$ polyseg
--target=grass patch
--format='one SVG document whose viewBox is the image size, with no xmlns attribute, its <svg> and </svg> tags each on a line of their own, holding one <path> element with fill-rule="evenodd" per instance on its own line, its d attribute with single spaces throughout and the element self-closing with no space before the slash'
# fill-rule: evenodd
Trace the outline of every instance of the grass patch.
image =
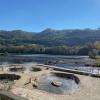
<svg viewBox="0 0 100 100">
<path fill-rule="evenodd" d="M 100 56 L 95 56 L 95 59 L 100 59 Z"/>
<path fill-rule="evenodd" d="M 95 67 L 100 67 L 100 62 L 96 62 L 96 63 L 91 66 Z"/>
</svg>

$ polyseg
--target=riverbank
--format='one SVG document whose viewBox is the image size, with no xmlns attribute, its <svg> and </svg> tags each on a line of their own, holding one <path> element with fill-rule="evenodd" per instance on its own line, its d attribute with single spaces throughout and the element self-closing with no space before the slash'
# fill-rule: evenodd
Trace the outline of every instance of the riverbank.
<svg viewBox="0 0 100 100">
<path fill-rule="evenodd" d="M 83 71 L 96 74 L 100 73 L 100 68 L 95 66 L 94 68 L 93 65 L 96 64 L 98 63 L 96 62 L 100 62 L 100 59 L 91 59 L 87 56 L 70 56 L 56 55 L 52 55 L 38 54 L 35 54 L 31 55 L 14 55 L 4 56 L 0 57 L 0 63 L 1 65 L 5 65 L 5 66 L 9 64 L 30 64 L 34 63 L 41 64 L 51 65 L 62 68 L 66 68 L 76 70 Z"/>
</svg>

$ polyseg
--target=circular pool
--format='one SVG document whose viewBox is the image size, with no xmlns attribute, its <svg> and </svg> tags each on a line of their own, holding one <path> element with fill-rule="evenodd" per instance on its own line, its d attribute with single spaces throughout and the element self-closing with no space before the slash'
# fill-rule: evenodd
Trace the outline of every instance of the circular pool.
<svg viewBox="0 0 100 100">
<path fill-rule="evenodd" d="M 14 84 L 14 80 L 18 80 L 22 77 L 21 76 L 14 74 L 0 74 L 0 90 L 7 90 L 11 89 L 12 85 Z"/>
<path fill-rule="evenodd" d="M 32 68 L 31 66 L 30 71 L 37 72 L 43 70 L 41 68 L 33 67 Z"/>
<path fill-rule="evenodd" d="M 72 93 L 79 89 L 79 85 L 80 81 L 79 78 L 72 74 L 62 73 L 55 73 L 51 72 L 53 73 L 43 74 L 41 76 L 37 77 L 37 80 L 36 78 L 34 84 L 33 82 L 33 87 L 34 87 L 41 90 L 52 93 L 61 94 L 65 94 Z M 36 85 L 37 83 L 37 87 Z"/>
<path fill-rule="evenodd" d="M 19 80 L 21 77 L 19 75 L 13 74 L 0 74 L 0 81 L 4 81 L 5 80 L 10 81 Z"/>
<path fill-rule="evenodd" d="M 13 72 L 32 72 L 30 71 L 35 72 L 41 71 L 41 68 L 35 67 L 13 67 L 8 69 Z"/>
<path fill-rule="evenodd" d="M 25 67 L 13 67 L 8 69 L 11 71 L 14 72 L 21 72 L 25 71 Z"/>
</svg>

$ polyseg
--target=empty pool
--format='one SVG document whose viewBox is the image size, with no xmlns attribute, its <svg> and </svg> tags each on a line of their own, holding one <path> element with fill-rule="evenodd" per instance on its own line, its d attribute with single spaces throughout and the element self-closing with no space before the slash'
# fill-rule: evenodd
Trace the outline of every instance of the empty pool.
<svg viewBox="0 0 100 100">
<path fill-rule="evenodd" d="M 37 84 L 36 88 L 37 86 L 37 90 L 38 89 L 48 92 L 52 93 L 61 94 L 66 94 L 74 92 L 79 89 L 79 85 L 80 81 L 79 78 L 72 74 L 60 73 L 52 73 L 54 72 L 50 73 L 44 74 L 36 78 L 38 79 L 35 79 L 35 84 Z M 34 87 L 35 87 L 34 83 L 33 86 Z"/>
</svg>

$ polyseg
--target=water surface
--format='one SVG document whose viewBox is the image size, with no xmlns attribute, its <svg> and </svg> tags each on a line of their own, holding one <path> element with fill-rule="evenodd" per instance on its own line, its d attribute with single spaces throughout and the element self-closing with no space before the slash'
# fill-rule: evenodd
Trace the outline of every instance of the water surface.
<svg viewBox="0 0 100 100">
<path fill-rule="evenodd" d="M 58 55 L 54 55 L 38 54 L 33 54 L 31 55 L 11 55 L 4 57 L 0 57 L 0 65 L 5 65 L 5 66 L 9 64 L 29 64 L 33 63 L 42 64 L 53 65 L 59 67 L 67 68 L 72 69 L 77 69 L 83 71 L 95 73 L 99 73 L 98 72 L 100 73 L 100 71 L 98 71 L 98 68 L 94 68 L 94 69 L 91 67 L 85 66 L 85 63 L 90 62 L 91 62 L 91 61 L 88 56 L 70 56 Z"/>
</svg>

